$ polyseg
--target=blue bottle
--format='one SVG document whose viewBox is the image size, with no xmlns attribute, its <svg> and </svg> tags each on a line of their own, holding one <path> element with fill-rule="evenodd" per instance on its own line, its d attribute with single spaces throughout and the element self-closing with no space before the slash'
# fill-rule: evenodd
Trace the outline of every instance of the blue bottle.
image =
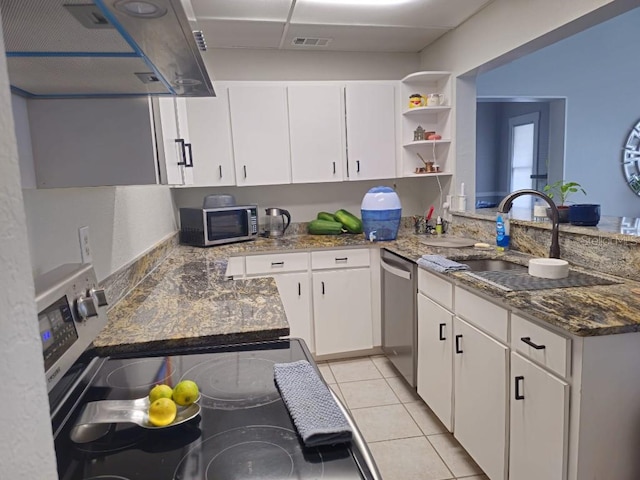
<svg viewBox="0 0 640 480">
<path fill-rule="evenodd" d="M 508 249 L 510 241 L 509 228 L 509 219 L 507 215 L 499 212 L 496 218 L 496 241 L 497 249 L 503 251 Z"/>
</svg>

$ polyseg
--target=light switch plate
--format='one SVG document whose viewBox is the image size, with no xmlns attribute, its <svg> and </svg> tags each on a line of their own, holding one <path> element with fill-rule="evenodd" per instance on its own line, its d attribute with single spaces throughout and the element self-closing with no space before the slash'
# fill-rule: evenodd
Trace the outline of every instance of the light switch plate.
<svg viewBox="0 0 640 480">
<path fill-rule="evenodd" d="M 92 251 L 89 238 L 89 226 L 84 226 L 79 228 L 79 237 L 81 256 L 81 260 L 83 264 L 92 263 Z"/>
</svg>

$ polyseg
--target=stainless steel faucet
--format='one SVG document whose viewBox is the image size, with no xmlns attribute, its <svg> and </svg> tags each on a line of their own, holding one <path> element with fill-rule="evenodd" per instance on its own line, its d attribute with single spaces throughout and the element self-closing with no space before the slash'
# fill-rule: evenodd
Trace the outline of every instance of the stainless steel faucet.
<svg viewBox="0 0 640 480">
<path fill-rule="evenodd" d="M 530 195 L 539 197 L 547 202 L 552 212 L 552 235 L 549 258 L 560 258 L 559 233 L 559 213 L 555 204 L 551 198 L 543 193 L 532 189 L 522 189 L 513 192 L 504 197 L 498 206 L 498 212 L 507 214 L 509 212 L 515 199 L 523 195 Z"/>
</svg>

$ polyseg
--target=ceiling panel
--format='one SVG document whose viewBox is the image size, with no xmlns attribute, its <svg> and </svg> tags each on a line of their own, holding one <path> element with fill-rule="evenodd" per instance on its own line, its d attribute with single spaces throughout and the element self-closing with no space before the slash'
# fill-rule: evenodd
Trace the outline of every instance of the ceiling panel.
<svg viewBox="0 0 640 480">
<path fill-rule="evenodd" d="M 225 20 L 199 20 L 198 25 L 205 35 L 207 46 L 210 48 L 278 48 L 284 29 L 284 22 L 263 22 L 247 21 Z"/>
<path fill-rule="evenodd" d="M 419 52 L 426 44 L 430 43 L 445 33 L 448 29 L 431 29 L 388 27 L 303 25 L 291 25 L 288 30 L 282 47 L 286 49 L 307 50 L 360 51 L 367 52 Z M 331 42 L 325 47 L 294 46 L 291 41 L 296 37 L 331 38 Z"/>
<path fill-rule="evenodd" d="M 318 24 L 385 25 L 393 26 L 428 27 L 453 28 L 487 4 L 490 0 L 399 0 L 393 4 L 381 5 L 364 5 L 360 2 L 352 0 L 337 1 L 309 0 L 297 0 L 290 23 Z"/>
<path fill-rule="evenodd" d="M 292 4 L 292 0 L 191 0 L 192 7 L 198 20 L 205 19 L 225 19 L 248 20 L 257 20 L 286 21 Z"/>
</svg>

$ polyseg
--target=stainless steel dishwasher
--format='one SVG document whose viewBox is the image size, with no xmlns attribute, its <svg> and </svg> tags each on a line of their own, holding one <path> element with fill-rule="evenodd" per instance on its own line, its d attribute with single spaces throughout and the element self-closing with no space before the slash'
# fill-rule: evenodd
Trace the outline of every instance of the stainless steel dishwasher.
<svg viewBox="0 0 640 480">
<path fill-rule="evenodd" d="M 417 346 L 417 267 L 415 263 L 395 254 L 383 249 L 381 253 L 382 317 L 382 349 L 385 354 L 399 372 L 412 387 L 416 388 Z"/>
</svg>

